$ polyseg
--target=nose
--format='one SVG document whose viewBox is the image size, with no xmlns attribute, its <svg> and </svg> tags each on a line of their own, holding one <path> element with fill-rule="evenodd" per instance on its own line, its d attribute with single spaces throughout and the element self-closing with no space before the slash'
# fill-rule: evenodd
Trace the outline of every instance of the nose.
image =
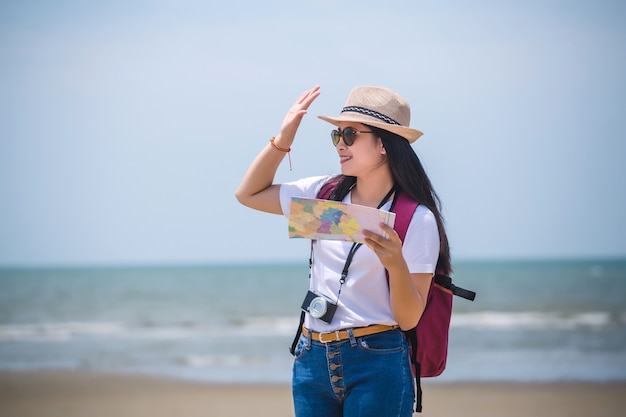
<svg viewBox="0 0 626 417">
<path fill-rule="evenodd" d="M 344 141 L 344 138 L 342 134 L 340 137 L 340 139 L 335 146 L 336 146 L 337 149 L 345 149 L 347 146 Z"/>
</svg>

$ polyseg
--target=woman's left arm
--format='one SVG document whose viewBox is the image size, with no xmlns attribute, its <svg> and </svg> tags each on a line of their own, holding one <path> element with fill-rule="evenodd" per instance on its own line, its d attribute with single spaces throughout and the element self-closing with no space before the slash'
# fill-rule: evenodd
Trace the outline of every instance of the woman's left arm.
<svg viewBox="0 0 626 417">
<path fill-rule="evenodd" d="M 409 330 L 416 326 L 424 310 L 433 274 L 427 273 L 410 273 L 402 252 L 402 242 L 394 229 L 384 224 L 380 225 L 390 238 L 388 239 L 371 232 L 365 232 L 367 246 L 374 251 L 388 272 L 389 277 L 390 299 L 392 312 L 402 330 Z"/>
</svg>

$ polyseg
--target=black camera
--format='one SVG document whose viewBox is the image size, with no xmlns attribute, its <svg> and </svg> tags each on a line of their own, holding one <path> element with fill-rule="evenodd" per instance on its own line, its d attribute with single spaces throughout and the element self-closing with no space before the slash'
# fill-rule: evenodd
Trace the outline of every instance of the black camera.
<svg viewBox="0 0 626 417">
<path fill-rule="evenodd" d="M 329 324 L 330 324 L 337 308 L 337 304 L 334 303 L 329 299 L 324 296 L 311 291 L 308 291 L 301 307 L 304 311 L 309 313 L 313 318 L 317 318 Z"/>
</svg>

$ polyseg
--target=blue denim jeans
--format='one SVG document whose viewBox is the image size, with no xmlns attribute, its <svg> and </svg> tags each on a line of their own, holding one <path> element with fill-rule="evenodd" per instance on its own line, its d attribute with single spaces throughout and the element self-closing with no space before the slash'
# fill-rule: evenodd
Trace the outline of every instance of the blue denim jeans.
<svg viewBox="0 0 626 417">
<path fill-rule="evenodd" d="M 411 417 L 414 401 L 414 381 L 412 375 L 407 342 L 402 332 L 397 329 L 371 335 L 355 338 L 349 330 L 351 338 L 343 341 L 326 343 L 311 340 L 310 333 L 308 337 L 301 336 L 295 352 L 292 385 L 295 413 L 296 417 Z"/>
</svg>

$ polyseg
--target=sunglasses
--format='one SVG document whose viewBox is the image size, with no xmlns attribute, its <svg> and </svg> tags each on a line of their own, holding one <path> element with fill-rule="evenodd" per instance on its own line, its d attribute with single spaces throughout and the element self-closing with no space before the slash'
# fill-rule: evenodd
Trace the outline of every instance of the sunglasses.
<svg viewBox="0 0 626 417">
<path fill-rule="evenodd" d="M 332 142 L 336 147 L 342 137 L 344 142 L 347 146 L 351 146 L 355 140 L 356 134 L 365 133 L 375 133 L 372 131 L 358 131 L 348 127 L 342 131 L 338 129 L 332 130 L 331 134 Z"/>
</svg>

